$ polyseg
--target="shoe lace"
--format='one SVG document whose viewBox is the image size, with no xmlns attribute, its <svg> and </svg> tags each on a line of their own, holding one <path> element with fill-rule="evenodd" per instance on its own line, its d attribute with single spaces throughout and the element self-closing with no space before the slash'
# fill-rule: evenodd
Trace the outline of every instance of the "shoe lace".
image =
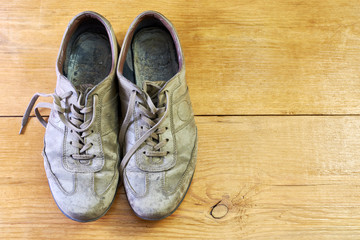
<svg viewBox="0 0 360 240">
<path fill-rule="evenodd" d="M 69 98 L 74 92 L 69 91 L 59 96 L 55 93 L 49 94 L 35 93 L 30 102 L 27 108 L 23 117 L 22 124 L 19 134 L 21 134 L 28 121 L 31 112 L 36 102 L 39 97 L 52 97 L 54 101 L 51 105 L 51 103 L 47 103 L 41 102 L 36 105 L 34 109 L 35 114 L 40 123 L 45 127 L 47 126 L 47 122 L 39 112 L 39 108 L 47 108 L 53 110 L 57 112 L 60 119 L 70 130 L 69 134 L 73 135 L 77 141 L 70 141 L 71 145 L 78 149 L 78 153 L 70 155 L 73 159 L 81 161 L 84 160 L 91 160 L 96 156 L 91 154 L 86 154 L 86 151 L 90 149 L 94 145 L 90 142 L 85 142 L 85 137 L 89 136 L 94 130 L 89 130 L 93 123 L 96 118 L 96 113 L 95 108 L 97 101 L 97 95 L 93 95 L 93 101 L 92 106 L 86 107 L 84 106 L 86 93 L 80 93 L 75 103 L 68 103 L 66 107 L 62 107 L 61 102 Z M 91 118 L 85 121 L 85 115 L 91 114 Z M 71 117 L 67 116 L 66 117 L 67 113 L 71 113 Z"/>
<path fill-rule="evenodd" d="M 161 148 L 164 147 L 169 140 L 168 139 L 164 139 L 160 141 L 160 135 L 164 133 L 167 129 L 167 127 L 158 128 L 166 117 L 168 113 L 168 109 L 167 105 L 169 102 L 169 98 L 167 90 L 164 92 L 166 96 L 166 104 L 160 107 L 156 107 L 153 100 L 152 101 L 153 97 L 150 97 L 146 92 L 143 94 L 142 93 L 137 90 L 133 90 L 129 99 L 129 102 L 127 112 L 120 130 L 120 142 L 124 143 L 125 137 L 126 132 L 131 122 L 131 118 L 134 112 L 135 106 L 138 107 L 140 119 L 145 122 L 145 125 L 141 126 L 141 129 L 145 131 L 145 132 L 135 143 L 130 150 L 126 153 L 121 162 L 120 168 L 122 173 L 127 165 L 131 157 L 144 142 L 149 146 L 151 150 L 144 151 L 143 154 L 149 157 L 164 157 L 169 153 L 165 151 L 161 151 Z M 138 96 L 143 99 L 142 103 L 136 100 L 137 95 Z M 145 94 L 145 98 L 141 96 Z"/>
</svg>

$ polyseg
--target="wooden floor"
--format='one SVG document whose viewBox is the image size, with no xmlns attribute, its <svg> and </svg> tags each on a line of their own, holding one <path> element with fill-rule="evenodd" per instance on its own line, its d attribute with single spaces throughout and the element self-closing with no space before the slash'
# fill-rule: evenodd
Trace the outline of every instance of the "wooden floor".
<svg viewBox="0 0 360 240">
<path fill-rule="evenodd" d="M 0 239 L 173 239 L 360 239 L 360 6 L 358 1 L 343 0 L 271 1 L 228 0 L 218 1 L 125 1 L 16 0 L 1 2 L 0 15 Z M 62 36 L 70 19 L 81 10 L 94 10 L 105 16 L 112 24 L 120 45 L 130 23 L 141 11 L 155 9 L 168 17 L 176 27 L 183 46 L 187 67 L 187 78 L 199 132 L 199 147 L 197 169 L 190 189 L 180 208 L 171 216 L 159 222 L 142 221 L 133 214 L 126 200 L 124 190 L 120 188 L 113 205 L 107 214 L 96 222 L 78 223 L 68 219 L 58 210 L 49 190 L 41 156 L 44 128 L 32 117 L 24 135 L 18 135 L 22 115 L 32 95 L 36 92 L 52 93 L 56 84 L 55 61 Z"/>
</svg>

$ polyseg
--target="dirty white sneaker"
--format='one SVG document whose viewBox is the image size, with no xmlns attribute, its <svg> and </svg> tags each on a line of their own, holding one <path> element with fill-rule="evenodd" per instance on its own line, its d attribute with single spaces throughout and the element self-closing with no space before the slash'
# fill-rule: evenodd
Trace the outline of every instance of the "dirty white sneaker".
<svg viewBox="0 0 360 240">
<path fill-rule="evenodd" d="M 121 171 L 128 200 L 131 207 L 140 218 L 151 220 L 158 220 L 168 216 L 175 211 L 185 196 L 191 182 L 195 168 L 197 152 L 197 132 L 185 77 L 185 69 L 184 58 L 177 34 L 172 24 L 162 15 L 156 12 L 150 11 L 141 14 L 133 21 L 125 37 L 119 59 L 117 73 L 119 80 L 122 116 L 124 116 L 119 139 L 122 149 Z"/>
<path fill-rule="evenodd" d="M 57 59 L 56 70 L 58 78 L 54 94 L 35 94 L 30 103 L 24 115 L 22 126 L 23 128 L 26 124 L 32 108 L 39 96 L 53 97 L 53 103 L 39 103 L 35 108 L 35 115 L 46 128 L 43 154 L 45 168 L 51 191 L 57 205 L 66 216 L 74 220 L 83 222 L 96 220 L 105 214 L 113 201 L 117 188 L 119 176 L 118 168 L 119 158 L 118 135 L 119 130 L 118 113 L 118 90 L 115 78 L 115 72 L 118 50 L 115 35 L 109 22 L 99 14 L 92 12 L 82 12 L 73 18 L 66 29 Z M 42 107 L 50 108 L 51 112 L 47 123 L 37 110 Z"/>
</svg>

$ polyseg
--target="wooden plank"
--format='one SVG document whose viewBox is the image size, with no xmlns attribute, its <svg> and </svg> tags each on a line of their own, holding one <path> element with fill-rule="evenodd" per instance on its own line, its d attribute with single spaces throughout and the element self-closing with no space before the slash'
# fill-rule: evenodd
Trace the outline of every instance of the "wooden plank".
<svg viewBox="0 0 360 240">
<path fill-rule="evenodd" d="M 17 135 L 21 118 L 0 118 L 2 129 L 0 135 L 0 239 L 20 238 L 25 239 L 98 239 L 120 239 L 124 238 L 149 239 L 189 238 L 195 239 L 360 239 L 360 169 L 360 119 L 356 117 L 342 116 L 334 117 L 292 116 L 278 117 L 196 117 L 199 133 L 199 148 L 197 168 L 192 185 L 183 203 L 173 215 L 161 221 L 155 222 L 141 220 L 134 215 L 127 203 L 122 186 L 111 209 L 104 217 L 95 222 L 83 224 L 69 220 L 57 209 L 48 187 L 41 154 L 44 129 L 33 117 L 23 136 Z"/>
<path fill-rule="evenodd" d="M 101 13 L 111 21 L 120 44 L 129 25 L 138 13 L 150 9 L 156 9 L 168 17 L 176 26 L 185 52 L 188 82 L 196 115 L 273 114 L 359 114 L 360 100 L 360 26 L 358 22 L 360 14 L 358 1 L 351 0 L 331 1 L 289 1 L 285 0 L 273 1 L 215 1 L 207 0 L 190 2 L 185 0 L 165 1 L 125 1 L 121 0 L 97 1 L 59 1 L 21 0 L 19 1 L 4 1 L 0 10 L 0 96 L 0 116 L 18 116 L 22 114 L 29 100 L 34 92 L 53 92 L 55 85 L 55 60 L 63 33 L 70 19 L 80 11 L 91 9 Z"/>
</svg>

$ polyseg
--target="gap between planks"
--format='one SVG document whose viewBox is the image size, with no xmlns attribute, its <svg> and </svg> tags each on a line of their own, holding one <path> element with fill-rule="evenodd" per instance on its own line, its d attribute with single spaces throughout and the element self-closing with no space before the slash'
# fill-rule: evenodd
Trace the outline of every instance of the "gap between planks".
<svg viewBox="0 0 360 240">
<path fill-rule="evenodd" d="M 338 117 L 347 117 L 345 116 L 351 117 L 355 117 L 359 116 L 360 118 L 360 113 L 358 114 L 229 114 L 223 114 L 225 115 L 219 114 L 199 115 L 193 115 L 196 117 L 308 117 L 306 116 L 313 117 L 317 117 L 315 116 L 324 117 L 333 117 L 331 116 Z M 15 118 L 24 117 L 21 115 L 7 115 L 3 116 L 0 116 L 0 118 Z M 44 117 L 49 117 L 49 115 L 41 115 Z M 35 117 L 35 115 L 31 115 L 28 117 Z"/>
</svg>

